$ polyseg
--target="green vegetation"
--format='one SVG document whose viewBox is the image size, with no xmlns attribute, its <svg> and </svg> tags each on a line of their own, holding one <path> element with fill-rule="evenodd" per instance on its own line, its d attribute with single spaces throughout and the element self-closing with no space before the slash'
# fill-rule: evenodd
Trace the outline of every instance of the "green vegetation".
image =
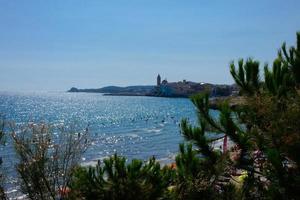
<svg viewBox="0 0 300 200">
<path fill-rule="evenodd" d="M 174 172 L 166 167 L 161 170 L 160 164 L 156 162 L 154 158 L 151 158 L 148 163 L 143 164 L 143 162 L 139 160 L 132 160 L 131 163 L 127 164 L 125 158 L 114 155 L 114 156 L 104 161 L 103 165 L 99 163 L 96 167 L 83 168 L 83 167 L 78 168 L 73 178 L 73 182 L 71 185 L 71 193 L 69 197 L 71 199 L 121 199 L 126 200 L 135 199 L 146 200 L 157 199 L 166 195 L 168 187 L 171 184 L 172 176 L 174 176 Z"/>
<path fill-rule="evenodd" d="M 86 147 L 87 139 L 84 134 L 61 134 L 61 138 L 55 144 L 50 127 L 43 125 L 30 125 L 18 134 L 13 132 L 13 137 L 19 161 L 17 168 L 21 181 L 23 192 L 27 194 L 30 199 L 97 199 L 110 200 L 142 199 L 232 199 L 298 199 L 300 195 L 300 156 L 296 153 L 300 152 L 300 98 L 299 94 L 300 80 L 300 33 L 297 33 L 297 47 L 286 48 L 285 43 L 281 48 L 271 68 L 264 66 L 264 76 L 260 76 L 260 62 L 252 59 L 239 60 L 237 66 L 232 62 L 230 66 L 230 71 L 239 89 L 244 102 L 232 108 L 226 100 L 217 106 L 220 113 L 217 119 L 210 115 L 209 94 L 194 95 L 191 99 L 197 111 L 198 121 L 196 125 L 191 124 L 186 118 L 181 121 L 181 133 L 186 140 L 186 144 L 180 144 L 176 162 L 171 165 L 162 167 L 153 157 L 147 163 L 136 159 L 128 163 L 125 158 L 115 155 L 92 167 L 82 167 L 78 165 L 80 156 Z M 228 139 L 233 144 L 228 146 L 224 144 L 222 149 L 214 148 L 214 142 Z"/>
<path fill-rule="evenodd" d="M 83 132 L 78 132 L 60 127 L 56 137 L 53 133 L 53 127 L 43 124 L 28 124 L 27 126 L 19 128 L 20 131 L 12 131 L 12 136 L 17 156 L 18 162 L 16 167 L 20 180 L 21 189 L 24 194 L 28 194 L 29 199 L 36 199 L 43 200 L 54 199 L 52 200 L 63 198 L 69 184 L 75 168 L 80 164 L 81 157 L 87 146 L 87 130 Z"/>
<path fill-rule="evenodd" d="M 230 107 L 228 102 L 224 102 L 218 106 L 220 114 L 218 119 L 211 117 L 209 110 L 209 94 L 194 95 L 191 99 L 196 108 L 198 115 L 198 125 L 193 126 L 184 118 L 181 124 L 181 131 L 188 144 L 181 144 L 179 153 L 176 158 L 176 167 L 164 167 L 161 171 L 159 165 L 153 160 L 143 166 L 142 161 L 133 161 L 125 167 L 125 159 L 116 156 L 104 161 L 104 166 L 90 167 L 89 169 L 79 168 L 71 186 L 71 193 L 75 193 L 77 197 L 89 199 L 219 199 L 297 199 L 300 195 L 300 177 L 299 164 L 300 158 L 297 154 L 300 150 L 300 98 L 298 92 L 300 81 L 300 33 L 297 33 L 297 48 L 291 47 L 288 52 L 284 43 L 271 69 L 266 65 L 264 69 L 264 76 L 262 80 L 259 75 L 260 62 L 250 59 L 238 61 L 238 68 L 233 61 L 230 66 L 230 71 L 244 99 L 244 103 L 234 107 Z M 233 146 L 222 151 L 214 148 L 212 144 L 216 139 L 212 139 L 211 134 L 223 135 L 233 142 Z M 210 132 L 210 137 L 206 136 Z"/>
</svg>

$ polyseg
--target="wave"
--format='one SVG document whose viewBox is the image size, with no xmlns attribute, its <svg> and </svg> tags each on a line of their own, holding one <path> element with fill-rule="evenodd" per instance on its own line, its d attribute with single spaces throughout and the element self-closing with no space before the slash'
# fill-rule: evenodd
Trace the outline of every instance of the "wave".
<svg viewBox="0 0 300 200">
<path fill-rule="evenodd" d="M 162 129 L 156 128 L 149 128 L 151 129 L 146 129 L 144 130 L 148 133 L 158 133 L 162 131 Z"/>
</svg>

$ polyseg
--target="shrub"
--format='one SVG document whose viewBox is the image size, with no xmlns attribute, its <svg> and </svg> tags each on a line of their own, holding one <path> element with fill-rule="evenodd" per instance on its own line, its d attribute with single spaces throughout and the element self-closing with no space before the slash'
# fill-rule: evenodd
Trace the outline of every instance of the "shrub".
<svg viewBox="0 0 300 200">
<path fill-rule="evenodd" d="M 122 200 L 129 200 L 134 199 L 139 200 L 149 200 L 163 198 L 166 194 L 168 188 L 171 183 L 174 172 L 167 167 L 161 169 L 160 165 L 153 157 L 146 163 L 144 163 L 140 160 L 133 160 L 127 165 L 125 158 L 115 155 L 104 160 L 102 164 L 99 162 L 96 167 L 91 167 L 87 168 L 83 167 L 79 167 L 73 177 L 71 185 L 71 194 L 70 199 L 85 199 Z"/>
<path fill-rule="evenodd" d="M 31 199 L 55 199 L 62 198 L 66 195 L 67 187 L 71 179 L 73 171 L 80 161 L 82 153 L 85 151 L 88 144 L 87 135 L 87 130 L 81 133 L 77 133 L 72 130 L 67 130 L 63 127 L 60 128 L 57 136 L 53 134 L 53 127 L 45 124 L 28 124 L 26 127 L 22 127 L 20 131 L 13 131 L 12 135 L 18 160 L 17 171 L 20 178 L 21 190 Z"/>
</svg>

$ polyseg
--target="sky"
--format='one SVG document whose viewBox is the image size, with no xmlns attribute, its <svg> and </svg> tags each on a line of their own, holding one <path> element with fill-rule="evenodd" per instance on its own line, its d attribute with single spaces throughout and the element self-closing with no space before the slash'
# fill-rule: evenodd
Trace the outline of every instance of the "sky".
<svg viewBox="0 0 300 200">
<path fill-rule="evenodd" d="M 199 82 L 206 82 L 222 84 L 233 84 L 229 71 L 229 61 L 251 57 L 260 61 L 262 65 L 266 62 L 271 63 L 284 40 L 288 46 L 296 44 L 296 32 L 300 30 L 300 0 L 253 0 L 249 1 L 233 0 L 97 0 L 0 0 L 0 91 L 18 91 L 23 90 L 38 91 L 65 91 L 71 87 L 86 88 L 97 88 L 109 85 L 155 85 L 158 72 L 169 81 L 178 81 L 184 79 Z"/>
</svg>

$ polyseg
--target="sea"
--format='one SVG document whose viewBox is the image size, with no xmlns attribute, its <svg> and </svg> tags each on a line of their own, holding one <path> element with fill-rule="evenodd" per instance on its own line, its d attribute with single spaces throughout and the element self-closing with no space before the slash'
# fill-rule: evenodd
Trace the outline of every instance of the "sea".
<svg viewBox="0 0 300 200">
<path fill-rule="evenodd" d="M 54 126 L 61 125 L 68 127 L 73 126 L 83 131 L 88 126 L 90 142 L 89 147 L 82 157 L 82 165 L 92 165 L 101 160 L 116 153 L 127 158 L 128 162 L 133 158 L 147 160 L 153 156 L 163 164 L 173 162 L 178 151 L 178 145 L 185 141 L 180 133 L 180 121 L 184 118 L 186 118 L 195 124 L 197 120 L 195 108 L 189 99 L 185 98 L 174 98 L 131 96 L 109 96 L 99 93 L 79 93 L 57 92 L 0 92 L 0 114 L 8 121 L 13 122 L 17 125 L 29 123 L 38 123 L 42 122 L 50 124 Z M 8 192 L 12 193 L 19 189 L 15 187 L 17 180 L 15 171 L 16 159 L 14 150 L 9 138 L 9 128 L 4 139 L 4 145 L 0 145 L 0 155 L 3 161 L 2 167 L 8 176 L 5 179 Z"/>
</svg>

